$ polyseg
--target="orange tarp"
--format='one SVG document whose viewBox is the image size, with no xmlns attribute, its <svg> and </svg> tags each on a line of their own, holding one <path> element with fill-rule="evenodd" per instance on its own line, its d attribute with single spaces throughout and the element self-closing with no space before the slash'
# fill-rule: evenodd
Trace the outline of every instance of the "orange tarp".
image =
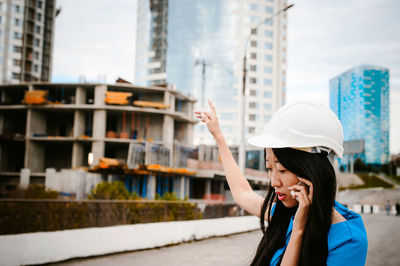
<svg viewBox="0 0 400 266">
<path fill-rule="evenodd" d="M 48 91 L 42 90 L 37 90 L 33 91 L 26 91 L 25 94 L 24 98 L 23 103 L 30 104 L 46 104 L 47 102 Z"/>
<path fill-rule="evenodd" d="M 129 102 L 128 97 L 132 97 L 132 93 L 128 92 L 121 92 L 107 91 L 106 94 L 105 103 L 110 104 L 125 105 L 129 104 Z"/>
<path fill-rule="evenodd" d="M 166 109 L 170 108 L 170 105 L 169 105 L 162 103 L 157 102 L 143 101 L 135 101 L 134 100 L 133 105 L 141 107 L 147 107 L 161 109 Z"/>
</svg>

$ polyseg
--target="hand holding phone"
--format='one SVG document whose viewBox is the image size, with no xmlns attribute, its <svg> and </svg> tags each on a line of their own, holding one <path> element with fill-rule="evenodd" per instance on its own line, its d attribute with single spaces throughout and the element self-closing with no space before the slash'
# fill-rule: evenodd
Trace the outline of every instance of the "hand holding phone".
<svg viewBox="0 0 400 266">
<path fill-rule="evenodd" d="M 301 181 L 296 185 L 300 186 L 304 186 L 306 189 L 307 194 L 309 194 L 309 189 L 308 185 Z M 295 192 L 299 192 L 299 190 L 291 190 L 290 193 L 292 197 L 295 197 Z M 296 200 L 299 201 L 297 197 L 296 196 Z"/>
</svg>

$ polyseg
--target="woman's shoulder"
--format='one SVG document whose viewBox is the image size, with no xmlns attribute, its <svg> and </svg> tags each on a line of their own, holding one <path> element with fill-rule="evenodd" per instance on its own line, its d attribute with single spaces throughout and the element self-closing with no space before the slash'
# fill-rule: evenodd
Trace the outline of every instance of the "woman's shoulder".
<svg viewBox="0 0 400 266">
<path fill-rule="evenodd" d="M 345 220 L 338 223 L 332 224 L 328 236 L 328 251 L 329 249 L 328 261 L 342 262 L 342 265 L 347 265 L 346 262 L 354 260 L 352 261 L 360 262 L 360 265 L 364 265 L 366 257 L 368 243 L 366 231 L 362 219 L 360 215 L 348 209 L 335 201 L 335 208 Z M 358 262 L 352 265 L 359 265 Z M 340 264 L 332 264 L 336 266 Z"/>
</svg>

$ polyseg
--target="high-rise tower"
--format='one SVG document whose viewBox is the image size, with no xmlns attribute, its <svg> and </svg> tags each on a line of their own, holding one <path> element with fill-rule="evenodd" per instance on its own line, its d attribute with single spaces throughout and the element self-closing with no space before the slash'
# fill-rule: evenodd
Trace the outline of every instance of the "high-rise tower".
<svg viewBox="0 0 400 266">
<path fill-rule="evenodd" d="M 51 62 L 54 30 L 55 6 L 55 0 L 0 0 L 0 83 L 17 83 L 25 81 L 49 81 L 51 74 Z"/>
<path fill-rule="evenodd" d="M 381 165 L 389 162 L 390 157 L 389 143 L 389 70 L 381 67 L 366 65 L 362 65 L 351 69 L 330 80 L 330 107 L 337 115 L 343 126 L 344 136 L 344 141 L 354 141 L 358 140 L 364 143 L 364 152 L 359 154 L 351 154 L 345 155 L 344 160 L 341 160 L 341 164 L 345 166 L 354 158 L 360 158 L 364 163 Z"/>
<path fill-rule="evenodd" d="M 247 81 L 246 124 L 246 137 L 261 133 L 264 125 L 270 118 L 271 114 L 285 102 L 286 60 L 286 14 L 284 13 L 275 17 L 255 30 L 250 30 L 286 5 L 286 0 L 184 0 L 139 0 L 138 5 L 136 72 L 135 83 L 144 85 L 165 84 L 174 84 L 177 90 L 195 96 L 198 100 L 198 109 L 207 104 L 207 99 L 213 100 L 218 109 L 222 130 L 229 144 L 238 145 L 240 140 L 239 133 L 242 129 L 238 110 L 240 109 L 243 73 L 243 59 L 246 40 L 249 36 L 247 65 L 248 75 Z M 195 144 L 203 143 L 207 144 L 212 143 L 211 137 L 205 129 L 204 125 L 197 125 L 195 135 Z"/>
</svg>

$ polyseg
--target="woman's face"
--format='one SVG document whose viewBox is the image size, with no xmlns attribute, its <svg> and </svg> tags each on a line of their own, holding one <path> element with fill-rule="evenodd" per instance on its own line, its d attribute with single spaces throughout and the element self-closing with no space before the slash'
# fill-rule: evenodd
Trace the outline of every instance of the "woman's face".
<svg viewBox="0 0 400 266">
<path fill-rule="evenodd" d="M 295 174 L 287 170 L 279 162 L 275 156 L 272 149 L 268 148 L 266 151 L 266 167 L 268 174 L 268 178 L 270 179 L 271 185 L 274 188 L 279 200 L 282 201 L 283 205 L 289 208 L 294 207 L 298 205 L 298 201 L 296 199 L 292 199 L 292 197 L 288 188 L 292 186 L 298 184 L 299 180 Z"/>
</svg>

